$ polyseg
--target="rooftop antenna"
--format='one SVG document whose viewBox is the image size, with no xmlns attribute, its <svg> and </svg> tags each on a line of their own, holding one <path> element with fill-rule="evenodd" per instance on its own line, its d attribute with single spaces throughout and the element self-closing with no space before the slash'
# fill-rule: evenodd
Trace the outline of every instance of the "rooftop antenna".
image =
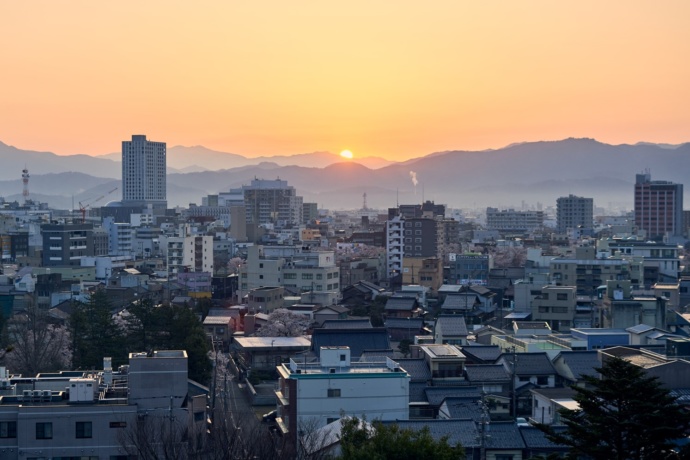
<svg viewBox="0 0 690 460">
<path fill-rule="evenodd" d="M 25 168 L 22 171 L 23 192 L 22 193 L 24 203 L 26 206 L 28 199 L 29 201 L 29 179 L 30 177 L 29 172 L 25 164 Z"/>
<path fill-rule="evenodd" d="M 396 188 L 396 207 L 399 207 L 399 190 L 400 189 Z"/>
</svg>

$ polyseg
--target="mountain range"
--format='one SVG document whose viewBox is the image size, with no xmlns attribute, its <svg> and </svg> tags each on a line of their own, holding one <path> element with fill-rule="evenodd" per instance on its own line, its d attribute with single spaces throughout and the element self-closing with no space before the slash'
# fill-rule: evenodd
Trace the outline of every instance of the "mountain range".
<svg viewBox="0 0 690 460">
<path fill-rule="evenodd" d="M 283 179 L 295 187 L 306 202 L 317 202 L 320 207 L 353 209 L 363 206 L 363 193 L 367 193 L 368 207 L 385 209 L 398 203 L 417 203 L 429 199 L 458 209 L 491 206 L 520 208 L 523 203 L 553 205 L 558 197 L 572 194 L 594 198 L 595 206 L 632 208 L 634 175 L 649 169 L 653 179 L 684 183 L 690 168 L 690 143 L 675 146 L 644 143 L 633 145 L 609 145 L 590 139 L 572 139 L 521 143 L 499 149 L 482 151 L 444 151 L 398 163 L 372 158 L 366 166 L 361 159 L 346 161 L 338 155 L 320 152 L 291 157 L 269 157 L 249 159 L 240 155 L 218 152 L 200 147 L 169 147 L 168 201 L 171 206 L 185 206 L 193 202 L 200 204 L 202 197 L 247 184 L 254 178 Z M 83 155 L 59 156 L 49 152 L 25 151 L 0 143 L 0 160 L 4 166 L 0 171 L 0 195 L 9 200 L 21 199 L 21 170 L 26 165 L 31 172 L 30 191 L 33 198 L 59 208 L 72 209 L 72 202 L 92 200 L 119 186 L 120 165 L 109 156 L 93 157 Z M 120 191 L 110 195 L 94 206 L 119 199 Z M 208 170 L 222 160 L 233 166 L 217 170 Z"/>
</svg>

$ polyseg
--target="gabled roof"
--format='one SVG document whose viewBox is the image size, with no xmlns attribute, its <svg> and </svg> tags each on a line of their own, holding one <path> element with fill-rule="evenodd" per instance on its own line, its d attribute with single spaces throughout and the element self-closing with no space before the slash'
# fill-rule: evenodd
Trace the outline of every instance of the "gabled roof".
<svg viewBox="0 0 690 460">
<path fill-rule="evenodd" d="M 413 381 L 426 382 L 432 379 L 432 375 L 429 367 L 424 358 L 403 358 L 394 360 L 399 364 L 401 368 L 408 372 L 411 378 L 411 382 Z"/>
<path fill-rule="evenodd" d="M 387 328 L 379 328 L 338 329 L 328 329 L 318 328 L 313 330 L 312 337 L 312 349 L 318 356 L 320 353 L 320 347 L 341 346 L 349 346 L 351 351 L 351 356 L 358 359 L 365 350 L 386 350 L 391 349 Z"/>
<path fill-rule="evenodd" d="M 414 296 L 402 296 L 394 295 L 396 296 L 389 297 L 387 301 L 385 306 L 385 310 L 408 311 L 414 310 L 417 306 L 417 298 Z"/>
<path fill-rule="evenodd" d="M 314 310 L 315 315 L 316 314 L 320 314 L 324 313 L 328 310 L 330 310 L 339 314 L 341 313 L 345 313 L 349 312 L 349 308 L 339 305 L 327 305 Z"/>
<path fill-rule="evenodd" d="M 493 363 L 499 358 L 502 353 L 502 351 L 499 346 L 489 345 L 471 345 L 462 347 L 462 352 L 473 361 L 480 361 L 486 364 Z M 496 329 L 497 332 L 503 332 L 497 329 Z"/>
<path fill-rule="evenodd" d="M 438 387 L 427 387 L 425 390 L 426 397 L 430 405 L 439 406 L 446 398 L 453 397 L 467 397 L 474 398 L 478 401 L 481 396 L 481 391 L 475 386 L 449 387 L 440 386 Z"/>
<path fill-rule="evenodd" d="M 546 353 L 514 353 L 504 353 L 498 361 L 503 363 L 509 373 L 512 373 L 513 365 L 513 357 L 517 358 L 515 370 L 517 375 L 531 376 L 532 375 L 555 375 L 557 373 L 551 361 Z"/>
<path fill-rule="evenodd" d="M 460 398 L 456 397 L 449 397 L 444 400 L 440 409 L 451 419 L 470 419 L 475 421 L 480 421 L 482 416 L 482 411 L 480 407 L 478 399 L 470 397 L 464 397 Z"/>
<path fill-rule="evenodd" d="M 595 368 L 601 367 L 596 349 L 591 351 L 562 351 L 554 358 L 553 363 L 558 363 L 557 371 L 560 366 L 567 366 L 572 377 L 559 372 L 559 375 L 567 379 L 571 379 L 580 380 L 584 374 L 593 376 L 597 375 Z"/>
<path fill-rule="evenodd" d="M 445 337 L 467 337 L 468 331 L 464 317 L 459 315 L 439 315 L 435 324 L 435 333 Z"/>
<path fill-rule="evenodd" d="M 453 446 L 459 444 L 466 448 L 479 446 L 476 438 L 477 432 L 475 423 L 471 420 L 440 419 L 438 420 L 408 420 L 382 421 L 383 424 L 397 424 L 400 429 L 408 429 L 414 431 L 420 431 L 427 428 L 432 437 L 437 440 L 447 437 L 448 444 Z"/>
<path fill-rule="evenodd" d="M 557 444 L 550 441 L 542 431 L 535 427 L 531 426 L 519 427 L 520 433 L 525 443 L 527 449 L 549 449 L 560 450 L 564 449 L 569 450 L 568 446 Z M 552 426 L 551 428 L 558 433 L 562 432 L 566 430 L 566 426 Z"/>
<path fill-rule="evenodd" d="M 359 362 L 376 362 L 385 361 L 387 357 L 393 359 L 395 352 L 391 348 L 386 350 L 367 350 L 363 351 L 359 358 Z"/>
<path fill-rule="evenodd" d="M 333 319 L 325 320 L 321 328 L 330 329 L 352 329 L 371 328 L 372 326 L 370 321 L 367 317 L 367 319 Z"/>
<path fill-rule="evenodd" d="M 499 364 L 486 364 L 484 365 L 469 365 L 465 367 L 465 373 L 468 381 L 473 383 L 488 382 L 510 382 L 510 376 L 503 365 Z"/>
<path fill-rule="evenodd" d="M 456 293 L 448 294 L 445 299 L 443 304 L 441 305 L 442 310 L 472 310 L 474 307 L 474 305 L 477 301 L 477 295 L 473 293 L 466 293 Z"/>
<path fill-rule="evenodd" d="M 389 329 L 409 329 L 412 331 L 417 331 L 421 330 L 424 324 L 423 318 L 420 317 L 416 318 L 387 318 L 385 322 L 384 321 L 384 326 Z"/>
<path fill-rule="evenodd" d="M 639 324 L 637 325 L 632 327 L 626 328 L 626 332 L 627 331 L 634 334 L 641 334 L 655 329 L 654 327 L 649 325 L 643 324 Z"/>
</svg>

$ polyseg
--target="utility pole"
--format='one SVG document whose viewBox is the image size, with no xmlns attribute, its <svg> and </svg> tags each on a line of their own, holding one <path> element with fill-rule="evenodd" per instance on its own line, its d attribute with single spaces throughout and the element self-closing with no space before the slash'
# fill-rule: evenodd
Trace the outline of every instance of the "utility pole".
<svg viewBox="0 0 690 460">
<path fill-rule="evenodd" d="M 488 406 L 485 400 L 485 393 L 486 392 L 482 391 L 481 396 L 479 403 L 481 414 L 479 422 L 479 430 L 478 439 L 480 447 L 480 460 L 486 460 L 486 445 L 491 436 L 489 434 L 490 415 Z"/>
<path fill-rule="evenodd" d="M 513 353 L 513 370 L 512 374 L 513 388 L 513 419 L 517 419 L 517 382 L 514 381 L 517 375 L 517 353 L 515 349 L 515 345 L 509 347 Z"/>
</svg>

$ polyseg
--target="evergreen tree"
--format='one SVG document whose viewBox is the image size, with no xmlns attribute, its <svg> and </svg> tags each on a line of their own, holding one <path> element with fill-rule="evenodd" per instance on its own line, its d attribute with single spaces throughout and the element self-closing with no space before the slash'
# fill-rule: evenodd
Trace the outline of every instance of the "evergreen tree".
<svg viewBox="0 0 690 460">
<path fill-rule="evenodd" d="M 169 305 L 158 308 L 162 317 L 163 339 L 158 349 L 171 349 L 186 350 L 188 357 L 188 366 L 189 378 L 204 384 L 208 383 L 212 369 L 212 364 L 208 355 L 210 349 L 209 340 L 197 315 L 186 306 Z"/>
<path fill-rule="evenodd" d="M 537 425 L 553 442 L 570 446 L 572 456 L 585 455 L 595 460 L 643 460 L 678 458 L 671 450 L 673 440 L 682 438 L 690 425 L 690 416 L 661 385 L 656 377 L 649 377 L 643 369 L 622 359 L 612 358 L 597 370 L 602 377 L 584 376 L 587 388 L 573 387 L 576 393 L 574 399 L 579 403 L 579 410 L 560 410 L 561 419 L 567 428 L 565 432 L 557 433 L 549 426 Z"/>
<path fill-rule="evenodd" d="M 113 318 L 112 308 L 108 297 L 104 290 L 98 290 L 92 294 L 87 302 L 76 302 L 70 319 L 70 330 L 72 338 L 73 367 L 83 369 L 102 369 L 104 357 L 113 357 L 113 365 L 126 363 L 127 352 L 126 341 L 124 334 Z"/>
<path fill-rule="evenodd" d="M 436 441 L 431 435 L 427 427 L 419 431 L 407 429 L 401 429 L 397 424 L 384 424 L 379 421 L 375 421 L 370 424 L 355 417 L 347 417 L 342 420 L 342 428 L 340 438 L 340 444 L 343 460 L 385 460 L 389 459 L 402 460 L 420 460 L 424 459 L 445 460 L 465 460 L 465 450 L 459 445 L 451 447 L 446 437 Z"/>
</svg>

